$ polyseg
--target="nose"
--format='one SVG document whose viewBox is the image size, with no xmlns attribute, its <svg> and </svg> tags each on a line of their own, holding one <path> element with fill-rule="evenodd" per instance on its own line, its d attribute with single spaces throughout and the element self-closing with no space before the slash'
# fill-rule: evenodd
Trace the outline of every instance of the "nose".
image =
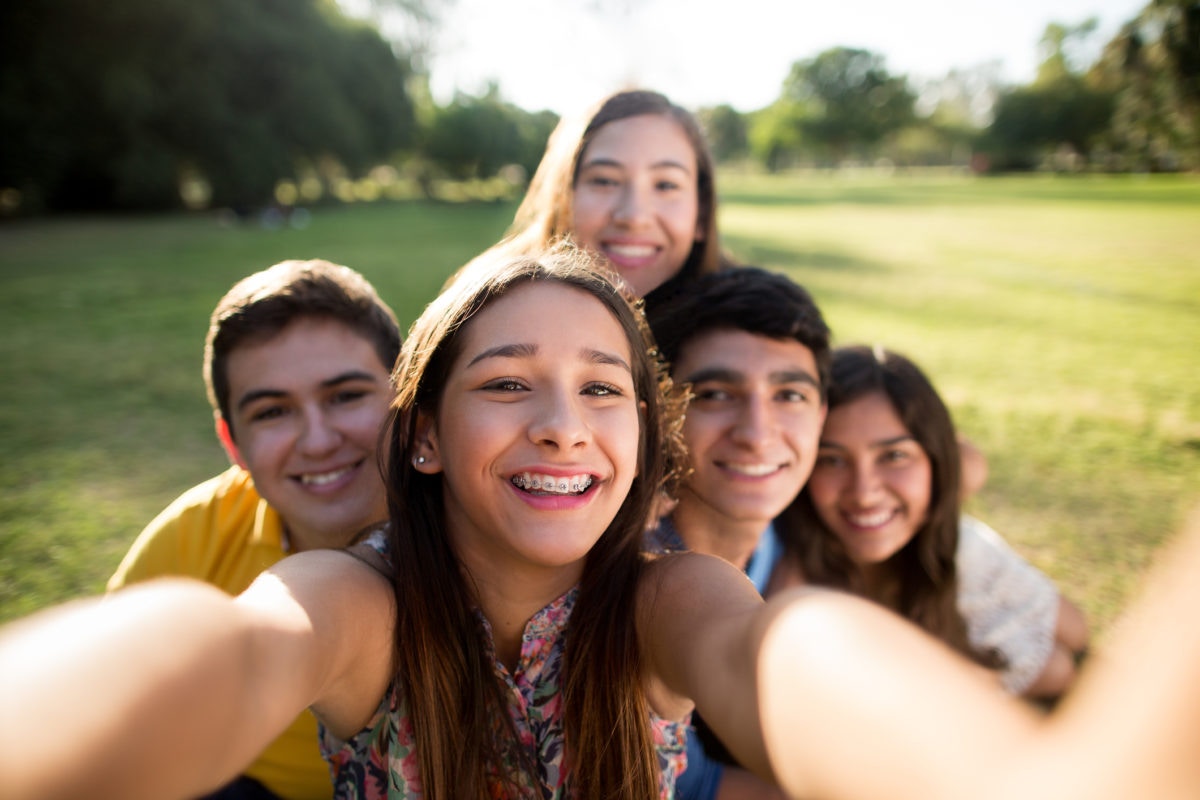
<svg viewBox="0 0 1200 800">
<path fill-rule="evenodd" d="M 571 391 L 564 389 L 547 392 L 541 402 L 534 404 L 535 415 L 528 427 L 529 438 L 536 444 L 563 450 L 568 450 L 583 445 L 590 440 L 591 433 L 582 413 L 577 396 Z"/>
<path fill-rule="evenodd" d="M 649 208 L 646 190 L 634 181 L 629 181 L 623 186 L 613 212 L 613 219 L 616 223 L 627 226 L 634 226 L 647 218 Z"/>
<path fill-rule="evenodd" d="M 745 399 L 738 411 L 738 415 L 731 433 L 734 441 L 748 448 L 757 448 L 762 446 L 775 434 L 777 427 L 772 407 L 769 399 L 755 395 Z"/>
<path fill-rule="evenodd" d="M 881 483 L 878 472 L 871 463 L 851 462 L 850 469 L 851 473 L 848 488 L 851 497 L 861 505 L 866 505 L 870 502 L 881 487 Z"/>
<path fill-rule="evenodd" d="M 319 456 L 328 454 L 340 446 L 343 437 L 330 415 L 323 408 L 309 408 L 304 411 L 302 422 L 302 427 L 298 443 L 299 450 L 306 456 Z"/>
</svg>

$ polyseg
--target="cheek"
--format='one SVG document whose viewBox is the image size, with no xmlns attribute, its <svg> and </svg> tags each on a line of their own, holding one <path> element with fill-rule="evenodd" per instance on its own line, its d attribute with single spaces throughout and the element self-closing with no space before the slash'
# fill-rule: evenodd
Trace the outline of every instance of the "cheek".
<svg viewBox="0 0 1200 800">
<path fill-rule="evenodd" d="M 240 453 L 247 469 L 252 472 L 264 472 L 284 459 L 287 448 L 288 436 L 282 426 L 266 431 L 260 430 L 248 435 L 243 435 L 239 448 Z"/>
<path fill-rule="evenodd" d="M 808 482 L 809 494 L 814 506 L 822 518 L 826 518 L 836 504 L 841 490 L 841 481 L 836 470 L 828 468 L 817 467 L 812 473 Z"/>
<path fill-rule="evenodd" d="M 917 511 L 923 520 L 928 514 L 931 497 L 932 476 L 930 468 L 926 466 L 912 469 L 906 477 L 905 488 L 905 495 L 910 507 Z"/>
<path fill-rule="evenodd" d="M 605 209 L 599 199 L 585 192 L 575 194 L 572 221 L 572 233 L 578 244 L 591 247 L 596 245 L 595 236 L 604 223 L 605 217 Z"/>
</svg>

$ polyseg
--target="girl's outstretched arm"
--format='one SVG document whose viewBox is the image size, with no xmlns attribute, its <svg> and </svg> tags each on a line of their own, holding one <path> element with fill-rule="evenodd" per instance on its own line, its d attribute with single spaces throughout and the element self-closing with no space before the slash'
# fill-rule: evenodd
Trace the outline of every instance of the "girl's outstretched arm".
<svg viewBox="0 0 1200 800">
<path fill-rule="evenodd" d="M 994 797 L 1040 797 L 1121 800 L 1137 796 L 1159 800 L 1192 800 L 1200 795 L 1200 626 L 1195 614 L 1200 605 L 1200 505 L 1193 510 L 1181 538 L 1162 550 L 1155 566 L 1145 578 L 1142 595 L 1110 633 L 1103 647 L 1089 655 L 1078 683 L 1061 702 L 1051 720 L 1044 749 L 1031 754 L 1027 764 L 1006 774 L 1009 783 L 997 782 Z"/>
<path fill-rule="evenodd" d="M 642 603 L 641 631 L 649 667 L 648 694 L 660 713 L 678 708 L 678 695 L 692 697 L 713 729 L 748 767 L 775 780 L 794 797 L 846 800 L 871 798 L 1105 800 L 1151 797 L 1161 800 L 1195 799 L 1200 775 L 1200 627 L 1192 613 L 1200 604 L 1200 511 L 1196 509 L 1183 536 L 1150 575 L 1144 593 L 1104 648 L 1089 659 L 1079 683 L 1050 717 L 1038 716 L 944 646 L 883 609 L 845 594 L 803 589 L 778 596 L 756 611 L 746 598 L 735 569 L 697 557 L 656 563 Z"/>
<path fill-rule="evenodd" d="M 215 789 L 239 773 L 306 705 L 327 701 L 342 724 L 381 697 L 390 663 L 392 604 L 390 587 L 368 567 L 340 552 L 311 552 L 285 560 L 235 600 L 209 585 L 185 580 L 154 581 L 104 598 L 76 602 L 35 615 L 0 630 L 0 781 L 6 800 L 51 800 L 55 798 L 187 798 Z M 361 679 L 375 695 L 369 702 L 346 689 Z"/>
<path fill-rule="evenodd" d="M 656 562 L 645 597 L 642 633 L 650 668 L 649 699 L 660 713 L 672 712 L 671 692 L 693 698 L 705 719 L 746 767 L 778 783 L 794 798 L 961 798 L 977 792 L 980 766 L 1003 763 L 1039 730 L 1040 718 L 1022 704 L 1009 698 L 988 675 L 899 617 L 869 602 L 831 591 L 801 590 L 784 594 L 762 605 L 743 575 L 720 560 L 689 556 Z"/>
</svg>

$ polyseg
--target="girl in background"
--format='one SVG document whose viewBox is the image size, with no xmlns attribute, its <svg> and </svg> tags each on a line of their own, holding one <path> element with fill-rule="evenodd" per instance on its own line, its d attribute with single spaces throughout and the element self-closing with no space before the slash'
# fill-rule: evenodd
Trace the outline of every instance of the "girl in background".
<svg viewBox="0 0 1200 800">
<path fill-rule="evenodd" d="M 959 512 L 960 450 L 949 412 L 931 383 L 915 364 L 899 354 L 860 346 L 835 349 L 832 361 L 827 416 L 813 473 L 798 499 L 784 515 L 782 524 L 798 547 L 800 571 L 807 582 L 850 590 L 887 606 L 975 660 L 1000 671 L 1004 685 L 1010 692 L 1040 699 L 1057 698 L 1074 682 L 1077 662 L 1087 650 L 1088 632 L 1082 613 L 1044 575 L 1022 559 L 987 525 Z"/>
<path fill-rule="evenodd" d="M 717 208 L 714 164 L 702 131 L 695 117 L 657 92 L 630 89 L 610 95 L 580 117 L 563 119 L 549 138 L 545 153 L 509 230 L 510 243 L 523 252 L 535 252 L 566 236 L 603 257 L 639 297 L 667 293 L 673 284 L 723 267 L 716 224 Z"/>
</svg>

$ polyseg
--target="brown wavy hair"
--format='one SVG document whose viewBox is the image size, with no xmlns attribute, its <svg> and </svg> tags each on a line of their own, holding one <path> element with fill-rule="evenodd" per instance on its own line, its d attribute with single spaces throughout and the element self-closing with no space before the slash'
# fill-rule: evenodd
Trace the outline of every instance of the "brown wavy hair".
<svg viewBox="0 0 1200 800">
<path fill-rule="evenodd" d="M 658 797 L 658 769 L 641 678 L 641 662 L 634 619 L 636 586 L 644 568 L 640 537 L 653 500 L 667 478 L 668 464 L 686 462 L 668 451 L 681 445 L 682 403 L 654 349 L 644 318 L 604 268 L 582 250 L 562 245 L 544 254 L 523 256 L 494 250 L 470 263 L 414 323 L 394 375 L 398 393 L 386 428 L 385 479 L 389 493 L 391 555 L 397 610 L 395 638 L 396 685 L 410 707 L 425 798 L 451 800 L 518 796 L 521 779 L 537 784 L 537 763 L 519 746 L 492 658 L 487 635 L 478 620 L 472 583 L 452 549 L 446 532 L 441 476 L 419 473 L 412 465 L 417 410 L 436 413 L 446 381 L 460 351 L 462 335 L 472 318 L 496 299 L 530 282 L 555 282 L 586 292 L 601 301 L 621 326 L 629 343 L 636 397 L 644 405 L 638 450 L 639 473 L 616 515 L 586 557 L 577 600 L 566 630 L 563 682 L 565 757 L 572 796 L 589 799 Z M 514 754 L 518 773 L 504 773 L 504 754 Z"/>
<path fill-rule="evenodd" d="M 894 610 L 976 662 L 997 670 L 1005 665 L 997 651 L 976 651 L 968 641 L 966 623 L 957 607 L 958 581 L 956 562 L 960 513 L 960 451 L 950 412 L 925 374 L 908 357 L 876 347 L 846 346 L 833 350 L 827 398 L 830 411 L 876 392 L 887 398 L 905 427 L 931 461 L 930 501 L 927 519 L 908 542 L 886 562 L 899 587 Z M 866 593 L 861 575 L 835 534 L 826 527 L 815 509 L 807 485 L 776 522 L 788 552 L 799 564 L 808 583 L 842 588 L 861 595 Z"/>
</svg>

